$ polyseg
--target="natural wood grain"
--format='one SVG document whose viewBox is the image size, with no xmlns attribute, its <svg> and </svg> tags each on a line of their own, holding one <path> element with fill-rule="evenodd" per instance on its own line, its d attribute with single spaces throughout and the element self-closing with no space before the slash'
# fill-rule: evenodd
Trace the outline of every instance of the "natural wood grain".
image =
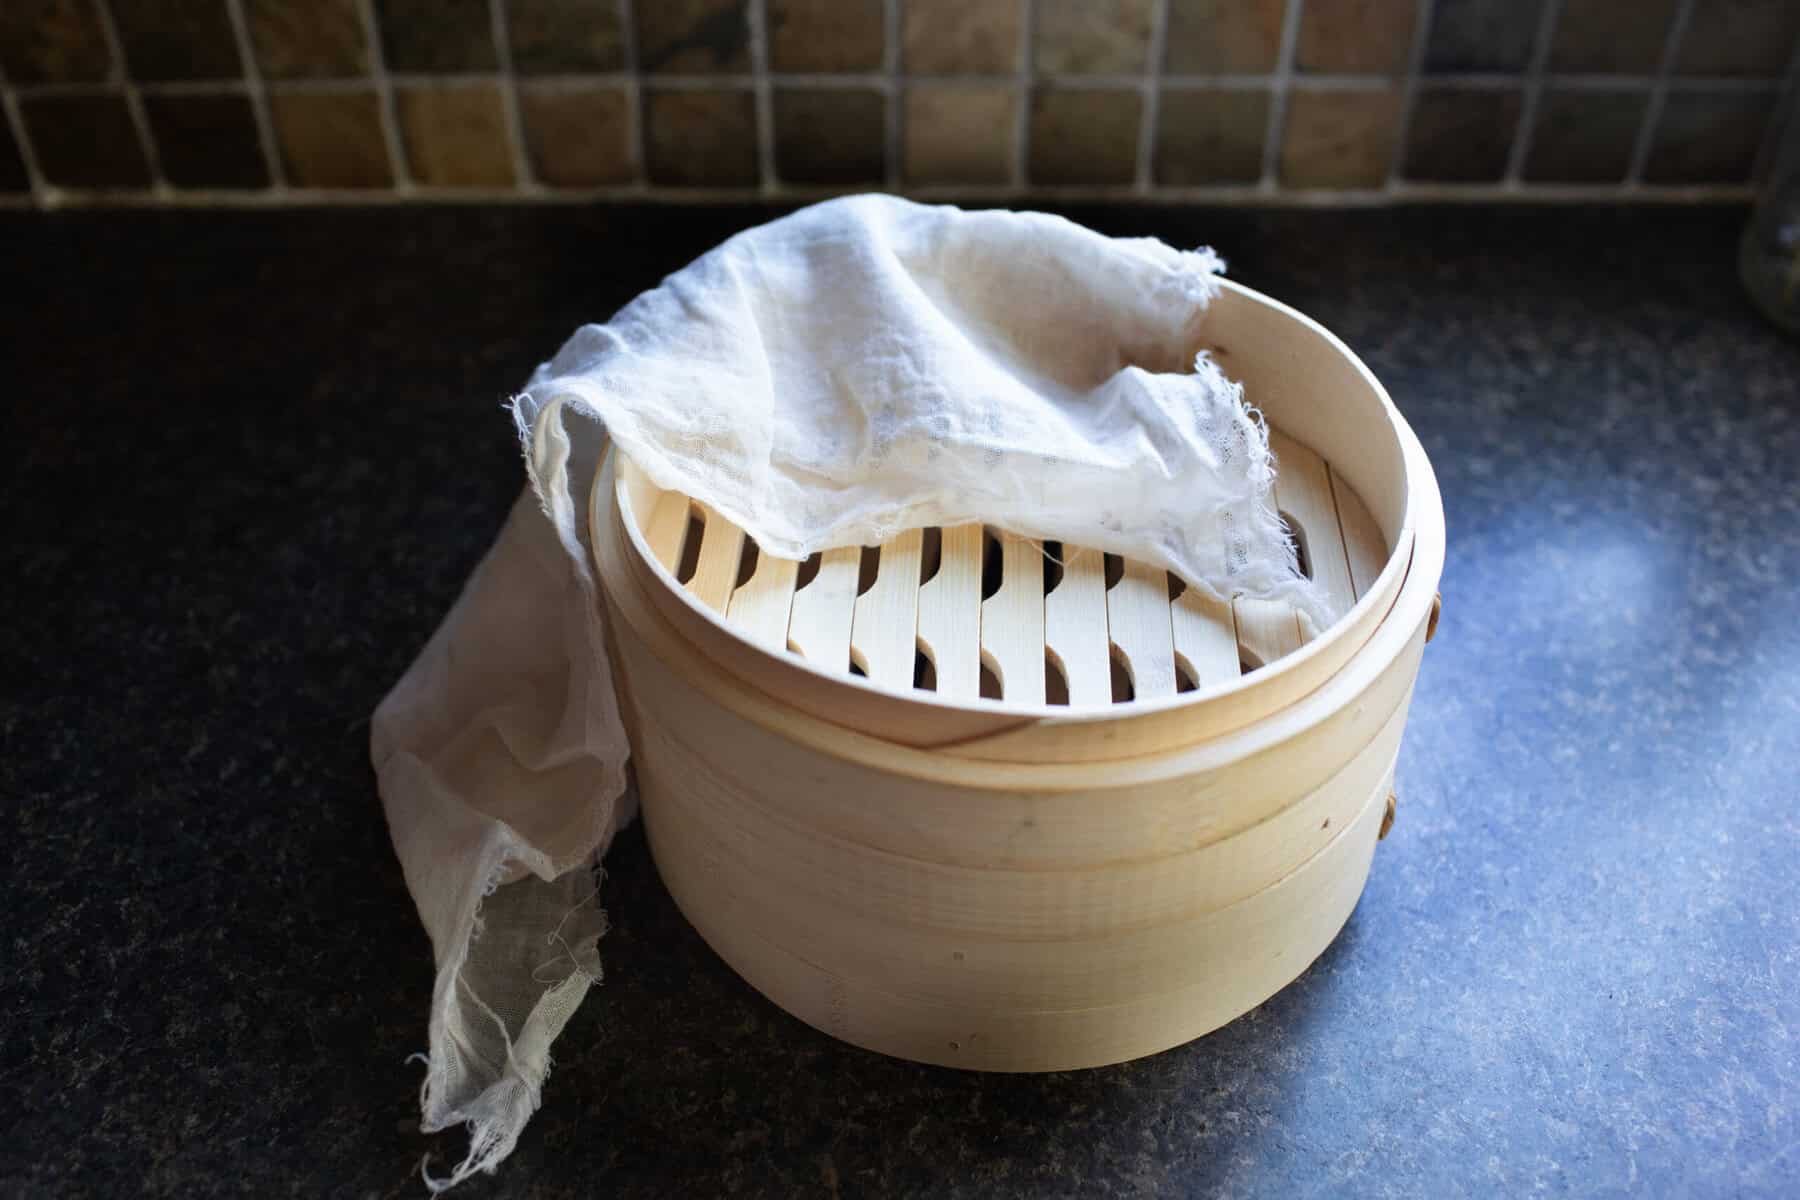
<svg viewBox="0 0 1800 1200">
<path fill-rule="evenodd" d="M 850 660 L 850 643 L 862 548 L 850 546 L 823 551 L 816 576 L 804 587 L 795 592 L 791 609 L 788 637 L 790 648 L 814 663 L 836 671 L 847 671 Z"/>
<path fill-rule="evenodd" d="M 981 605 L 981 640 L 983 657 L 1000 681 L 1003 699 L 1010 705 L 1043 705 L 1045 700 L 1043 560 L 1041 542 L 999 532 L 1002 560 L 1002 575 L 999 589 Z"/>
<path fill-rule="evenodd" d="M 1104 556 L 1099 550 L 1064 547 L 1062 577 L 1055 588 L 1045 596 L 1045 645 L 1064 674 L 1071 708 L 1111 704 L 1110 643 L 1107 633 L 1107 594 L 1105 586 Z"/>
<path fill-rule="evenodd" d="M 691 514 L 694 509 L 693 502 L 679 492 L 656 492 L 645 529 L 646 540 L 657 562 L 672 574 L 676 571 L 683 551 Z"/>
<path fill-rule="evenodd" d="M 1036 942 L 1106 938 L 1230 906 L 1297 868 L 1338 836 L 1394 761 L 1408 709 L 1404 703 L 1395 709 L 1365 746 L 1322 783 L 1287 803 L 1266 819 L 1191 847 L 1138 830 L 1132 844 L 1144 857 L 1115 863 L 1051 864 L 1024 846 L 1013 863 L 967 864 L 870 851 L 803 822 L 782 820 L 761 804 L 757 789 L 735 785 L 730 766 L 697 751 L 679 727 L 660 725 L 644 732 L 658 741 L 642 749 L 648 761 L 671 764 L 685 759 L 700 772 L 694 783 L 670 794 L 681 821 L 711 830 L 734 850 L 731 864 L 749 883 L 767 862 L 789 863 L 794 893 L 808 908 L 983 942 L 1000 938 Z M 1114 801 L 1136 810 L 1129 796 Z"/>
<path fill-rule="evenodd" d="M 1109 639 L 1123 657 L 1132 681 L 1134 699 L 1155 699 L 1175 696 L 1176 688 L 1167 571 L 1126 559 L 1120 580 L 1106 593 Z"/>
<path fill-rule="evenodd" d="M 1326 463 L 1316 453 L 1279 430 L 1270 429 L 1270 444 L 1280 464 L 1275 488 L 1281 510 L 1298 525 L 1298 537 L 1305 548 L 1313 580 L 1323 589 L 1334 617 L 1347 614 L 1356 602 L 1357 592 L 1351 574 Z"/>
<path fill-rule="evenodd" d="M 1239 646 L 1246 668 L 1251 671 L 1263 669 L 1304 645 L 1299 619 L 1292 606 L 1284 602 L 1239 597 L 1232 604 Z"/>
<path fill-rule="evenodd" d="M 1236 679 L 1240 673 L 1240 659 L 1235 621 L 1230 603 L 1203 594 L 1193 587 L 1186 587 L 1170 604 L 1173 646 L 1178 659 L 1194 677 L 1198 687 L 1203 688 Z"/>
<path fill-rule="evenodd" d="M 748 640 L 766 650 L 780 652 L 786 649 L 791 610 L 799 562 L 778 558 L 759 550 L 757 563 L 750 577 L 733 592 L 728 611 L 728 621 Z"/>
<path fill-rule="evenodd" d="M 896 688 L 908 688 L 912 684 L 917 641 L 917 628 L 923 531 L 916 529 L 901 533 L 880 546 L 876 577 L 869 589 L 855 600 L 851 642 L 851 658 L 873 682 Z"/>
<path fill-rule="evenodd" d="M 1337 855 L 1310 877 L 1244 902 L 1228 935 L 1211 939 L 1196 957 L 1218 962 L 1217 975 L 1173 992 L 1143 993 L 1124 1003 L 1096 1008 L 1019 1010 L 987 1003 L 949 1004 L 891 991 L 828 968 L 765 938 L 766 928 L 726 920 L 727 909 L 687 871 L 668 881 L 672 896 L 708 944 L 749 983 L 786 1010 L 829 1035 L 868 1049 L 917 1061 L 966 1069 L 1015 1072 L 1081 1069 L 1133 1059 L 1182 1044 L 1243 1014 L 1301 973 L 1331 943 L 1354 906 L 1369 872 L 1382 805 L 1372 800 L 1340 843 Z M 662 859 L 657 824 L 647 820 L 653 848 Z M 1244 927 L 1257 930 L 1253 941 L 1245 940 Z"/>
<path fill-rule="evenodd" d="M 979 689 L 983 531 L 979 523 L 943 528 L 937 573 L 918 590 L 918 640 L 933 664 L 937 695 L 954 700 L 976 700 Z"/>
<path fill-rule="evenodd" d="M 690 593 L 708 608 L 721 615 L 725 613 L 737 580 L 745 535 L 741 529 L 707 506 L 697 505 L 704 523 L 695 573 L 686 585 Z"/>
<path fill-rule="evenodd" d="M 1370 590 L 1387 562 L 1388 554 L 1380 530 L 1362 501 L 1340 473 L 1329 469 L 1334 503 L 1345 548 L 1353 587 L 1358 600 Z"/>
<path fill-rule="evenodd" d="M 1377 798 L 1373 783 L 1338 806 L 1342 815 L 1316 852 L 1279 877 L 1259 879 L 1254 890 L 1233 903 L 1119 927 L 1101 938 L 983 936 L 935 924 L 876 920 L 821 904 L 783 878 L 767 878 L 744 859 L 758 848 L 732 843 L 727 832 L 697 821 L 677 804 L 654 803 L 647 819 L 661 874 L 675 896 L 710 908 L 736 927 L 755 930 L 764 941 L 878 989 L 936 1004 L 975 1007 L 1006 1013 L 1106 1009 L 1151 995 L 1207 984 L 1230 991 L 1247 973 L 1259 988 L 1283 984 L 1292 973 L 1271 982 L 1254 960 L 1260 954 L 1277 960 L 1306 923 L 1348 915 L 1322 904 L 1321 892 L 1360 888 L 1353 849 L 1360 844 L 1358 823 L 1373 812 L 1376 825 L 1385 809 L 1386 786 Z M 1024 911 L 1028 901 L 999 876 L 983 880 L 975 903 L 986 912 Z M 1107 899 L 1118 904 L 1122 894 L 1109 888 Z"/>
</svg>

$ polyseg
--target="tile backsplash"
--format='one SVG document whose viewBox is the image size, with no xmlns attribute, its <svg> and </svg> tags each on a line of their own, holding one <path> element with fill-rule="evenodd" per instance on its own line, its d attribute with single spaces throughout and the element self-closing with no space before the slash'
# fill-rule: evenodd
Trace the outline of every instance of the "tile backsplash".
<svg viewBox="0 0 1800 1200">
<path fill-rule="evenodd" d="M 0 204 L 293 203 L 382 200 L 805 196 L 870 187 L 977 198 L 1041 194 L 1182 199 L 1731 198 L 1747 194 L 1764 132 L 1800 45 L 1800 0 L 5 0 L 0 6 Z"/>
</svg>

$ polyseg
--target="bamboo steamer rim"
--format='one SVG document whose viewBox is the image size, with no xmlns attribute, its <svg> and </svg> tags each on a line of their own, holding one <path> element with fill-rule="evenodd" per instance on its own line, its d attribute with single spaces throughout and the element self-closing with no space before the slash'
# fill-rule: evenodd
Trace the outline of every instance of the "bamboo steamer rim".
<svg viewBox="0 0 1800 1200">
<path fill-rule="evenodd" d="M 1209 770 L 1280 746 L 1361 699 L 1417 638 L 1421 645 L 1438 603 L 1437 585 L 1444 565 L 1445 539 L 1440 494 L 1421 444 L 1403 420 L 1396 427 L 1409 462 L 1416 471 L 1413 503 L 1421 522 L 1397 601 L 1349 665 L 1301 700 L 1227 734 L 1162 753 L 1127 759 L 1066 762 L 1017 762 L 955 758 L 930 749 L 901 744 L 839 725 L 786 705 L 730 673 L 717 670 L 624 578 L 624 586 L 608 586 L 611 606 L 665 668 L 674 671 L 732 713 L 824 755 L 853 761 L 917 780 L 977 788 L 1059 792 L 1152 783 Z M 595 527 L 595 559 L 602 581 L 621 578 L 628 546 L 616 517 Z M 594 489 L 596 516 L 600 498 L 611 494 L 618 454 L 608 451 Z"/>
<path fill-rule="evenodd" d="M 590 537 L 598 561 L 604 531 L 616 521 L 629 561 L 622 557 L 610 565 L 620 571 L 636 568 L 660 589 L 659 601 L 674 601 L 684 620 L 702 623 L 750 660 L 806 676 L 823 688 L 845 689 L 889 704 L 992 721 L 997 717 L 1069 732 L 1163 713 L 1200 716 L 1210 708 L 1263 693 L 1278 695 L 1300 688 L 1287 709 L 1346 668 L 1321 669 L 1320 659 L 1342 658 L 1347 666 L 1372 645 L 1342 647 L 1340 639 L 1367 626 L 1370 640 L 1392 620 L 1411 627 L 1411 609 L 1422 603 L 1429 614 L 1444 556 L 1443 514 L 1433 472 L 1421 445 L 1380 382 L 1342 341 L 1307 315 L 1231 280 L 1221 280 L 1222 300 L 1261 309 L 1257 316 L 1288 322 L 1313 338 L 1347 367 L 1377 403 L 1384 428 L 1398 452 L 1403 509 L 1381 572 L 1354 605 L 1310 642 L 1254 672 L 1177 695 L 1086 707 L 950 699 L 929 690 L 904 691 L 813 663 L 797 655 L 769 650 L 744 638 L 724 618 L 693 597 L 651 551 L 642 528 L 642 515 L 633 511 L 629 481 L 639 470 L 609 447 L 606 469 L 597 476 L 590 500 Z M 955 745 L 911 746 L 875 734 L 869 740 L 940 757 L 946 750 L 961 764 L 1028 765 L 1001 757 L 957 756 Z M 1280 714 L 1285 706 L 1272 705 L 1224 728 L 1226 735 Z M 821 722 L 842 735 L 871 736 L 845 725 Z M 1128 758 L 1096 758 L 1094 765 L 1115 770 Z M 1056 764 L 1060 769 L 1087 761 L 1085 757 Z M 751 678 L 741 680 L 754 690 L 758 684 Z"/>
</svg>

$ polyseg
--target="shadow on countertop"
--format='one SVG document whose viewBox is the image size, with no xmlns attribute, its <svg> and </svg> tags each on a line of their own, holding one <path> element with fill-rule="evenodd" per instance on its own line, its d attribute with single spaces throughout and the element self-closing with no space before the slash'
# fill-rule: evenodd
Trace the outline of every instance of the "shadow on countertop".
<svg viewBox="0 0 1800 1200">
<path fill-rule="evenodd" d="M 1346 932 L 1294 986 L 1210 1038 L 1133 1064 L 1050 1076 L 975 1075 L 888 1060 L 838 1044 L 773 1008 L 713 957 L 672 906 L 634 829 L 608 858 L 606 979 L 564 1033 L 541 1111 L 500 1173 L 463 1194 L 1067 1196 L 1165 1194 L 1791 1193 L 1800 1172 L 1793 1029 L 1800 1026 L 1800 589 L 1800 347 L 1760 322 L 1733 275 L 1741 210 L 1462 208 L 1247 211 L 1110 207 L 1069 211 L 1103 231 L 1218 247 L 1238 278 L 1319 318 L 1368 361 L 1418 431 L 1441 478 L 1450 537 L 1442 628 L 1426 656 L 1400 765 L 1400 816 Z M 40 1195 L 257 1192 L 419 1196 L 418 1157 L 459 1158 L 462 1138 L 415 1132 L 431 956 L 392 856 L 366 760 L 367 716 L 452 601 L 522 482 L 502 399 L 582 320 L 596 320 L 764 210 L 737 208 L 410 209 L 217 213 L 139 212 L 0 215 L 0 259 L 11 266 L 0 358 L 11 366 L 0 505 L 7 568 L 0 596 L 1 1079 L 16 1098 L 0 1159 L 0 1191 Z"/>
</svg>

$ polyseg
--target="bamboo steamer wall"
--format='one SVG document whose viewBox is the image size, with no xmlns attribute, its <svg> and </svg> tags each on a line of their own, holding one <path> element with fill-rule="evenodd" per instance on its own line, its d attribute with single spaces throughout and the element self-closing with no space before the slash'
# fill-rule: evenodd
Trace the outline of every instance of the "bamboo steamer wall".
<svg viewBox="0 0 1800 1200">
<path fill-rule="evenodd" d="M 792 1014 L 850 1043 L 923 1062 L 990 1070 L 1058 1070 L 1122 1061 L 1191 1040 L 1255 1006 L 1297 976 L 1334 938 L 1359 898 L 1383 822 L 1412 689 L 1433 616 L 1444 547 L 1440 500 L 1424 452 L 1369 372 L 1337 340 L 1294 311 L 1234 286 L 1209 315 L 1203 335 L 1276 426 L 1343 467 L 1392 551 L 1379 585 L 1315 644 L 1311 671 L 1259 671 L 1139 714 L 1119 709 L 1033 714 L 979 731 L 982 753 L 963 756 L 929 743 L 945 718 L 933 713 L 922 740 L 890 736 L 913 727 L 885 696 L 837 721 L 765 683 L 782 653 L 733 644 L 682 605 L 672 580 L 650 568 L 628 519 L 630 465 L 609 461 L 595 487 L 589 522 L 651 848 L 671 894 L 701 934 L 746 980 Z M 1131 723 L 1154 736 L 1108 736 Z M 1068 741 L 1107 746 L 1107 758 Z"/>
</svg>

